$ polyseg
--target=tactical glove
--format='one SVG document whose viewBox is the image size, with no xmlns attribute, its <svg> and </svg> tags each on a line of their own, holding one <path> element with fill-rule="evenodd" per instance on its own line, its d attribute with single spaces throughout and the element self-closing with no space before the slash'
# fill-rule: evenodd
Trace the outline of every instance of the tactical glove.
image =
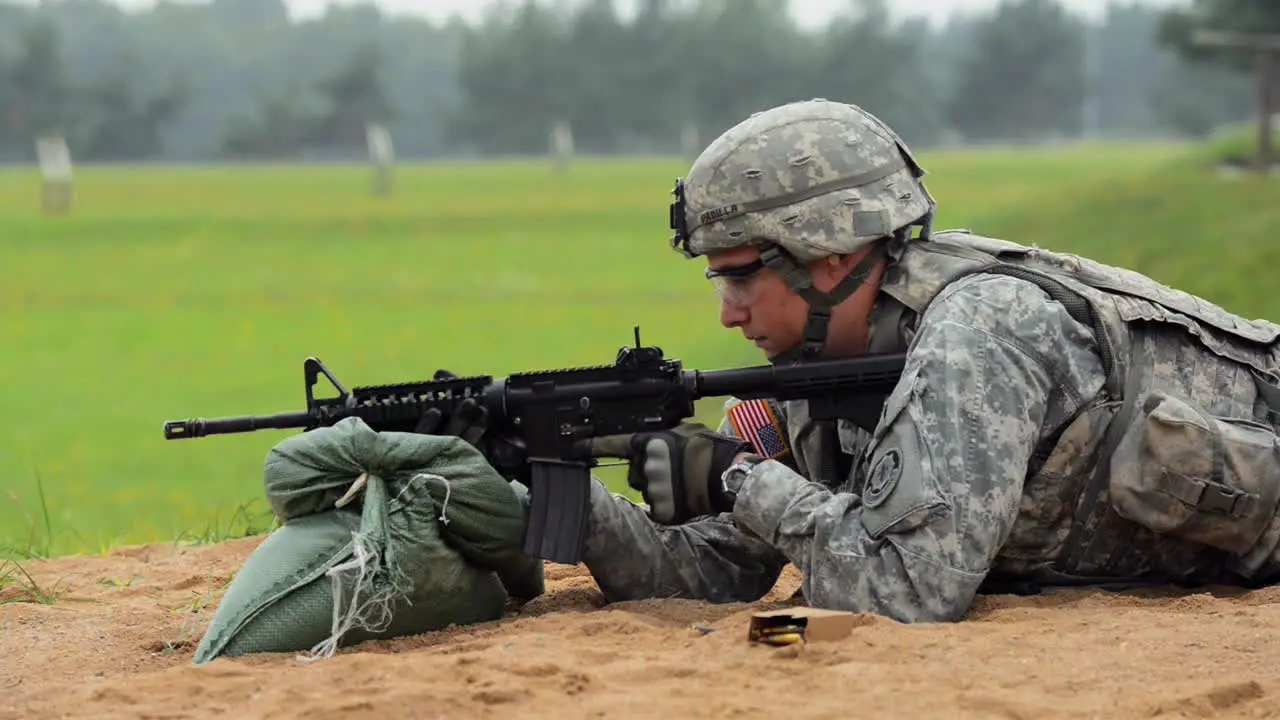
<svg viewBox="0 0 1280 720">
<path fill-rule="evenodd" d="M 488 409 L 469 398 L 464 400 L 450 417 L 445 418 L 443 412 L 436 408 L 432 408 L 426 411 L 414 431 L 421 434 L 447 435 L 460 437 L 483 451 L 481 440 L 488 428 Z M 433 376 L 433 380 L 456 379 L 457 375 L 445 369 L 438 369 Z"/>
<path fill-rule="evenodd" d="M 669 430 L 600 437 L 589 441 L 592 457 L 609 457 L 629 460 L 628 485 L 642 494 L 654 521 L 665 525 L 679 524 L 695 517 L 732 511 L 732 501 L 724 494 L 721 477 L 737 454 L 750 451 L 751 445 L 733 437 L 719 434 L 698 423 L 683 423 Z"/>
<path fill-rule="evenodd" d="M 492 467 L 505 477 L 519 481 L 527 486 L 529 472 L 524 449 L 518 441 L 490 432 L 488 409 L 471 397 L 459 403 L 457 409 L 447 418 L 440 409 L 432 408 L 426 411 L 415 428 L 415 432 L 426 434 L 447 435 L 460 437 L 482 452 Z M 451 379 L 459 376 L 440 368 L 433 376 L 434 380 Z"/>
</svg>

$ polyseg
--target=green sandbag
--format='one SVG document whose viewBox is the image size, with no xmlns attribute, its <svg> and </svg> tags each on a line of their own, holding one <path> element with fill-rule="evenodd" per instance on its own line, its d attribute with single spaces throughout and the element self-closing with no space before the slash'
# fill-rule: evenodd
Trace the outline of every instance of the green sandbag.
<svg viewBox="0 0 1280 720">
<path fill-rule="evenodd" d="M 328 657 L 338 648 L 371 639 L 401 636 L 500 618 L 509 597 L 527 600 L 544 592 L 543 563 L 520 552 L 528 515 L 523 486 L 503 480 L 474 447 L 457 437 L 374 431 L 359 418 L 347 418 L 331 426 L 292 436 L 268 451 L 264 471 L 265 494 L 282 525 L 256 548 L 232 581 L 195 653 L 194 663 L 257 652 L 309 651 L 311 658 Z"/>
</svg>

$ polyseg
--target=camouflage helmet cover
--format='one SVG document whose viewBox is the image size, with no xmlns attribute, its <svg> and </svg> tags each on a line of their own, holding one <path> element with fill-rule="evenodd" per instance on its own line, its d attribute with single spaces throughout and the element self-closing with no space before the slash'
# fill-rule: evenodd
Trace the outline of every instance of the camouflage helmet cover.
<svg viewBox="0 0 1280 720">
<path fill-rule="evenodd" d="M 690 257 L 746 244 L 777 243 L 801 262 L 851 252 L 898 229 L 930 220 L 935 205 L 920 179 L 925 173 L 901 138 L 876 117 L 854 105 L 817 99 L 787 104 L 754 114 L 717 137 L 694 161 L 686 180 L 678 181 L 672 211 L 673 245 Z"/>
</svg>

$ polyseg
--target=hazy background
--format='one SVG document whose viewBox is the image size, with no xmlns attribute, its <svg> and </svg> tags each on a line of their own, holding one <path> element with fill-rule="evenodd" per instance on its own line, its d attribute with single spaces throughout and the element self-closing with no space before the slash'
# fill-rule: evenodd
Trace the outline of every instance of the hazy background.
<svg viewBox="0 0 1280 720">
<path fill-rule="evenodd" d="M 0 0 L 0 161 L 30 161 L 34 136 L 63 133 L 79 161 L 335 160 L 363 157 L 367 122 L 386 123 L 400 158 L 536 155 L 547 152 L 552 126 L 565 122 L 579 154 L 687 154 L 753 110 L 791 100 L 817 96 L 859 103 L 884 118 L 917 148 L 984 143 L 1042 143 L 1087 138 L 1198 138 L 1252 115 L 1256 92 L 1247 63 L 1188 62 L 1179 49 L 1179 25 L 1168 2 L 933 0 L 585 0 L 539 3 L 450 0 L 323 4 L 316 0 L 224 0 L 166 3 L 71 0 L 37 3 Z M 1265 28 L 1266 17 L 1252 17 L 1237 0 L 1223 0 L 1224 23 Z"/>
<path fill-rule="evenodd" d="M 293 17 L 301 19 L 323 15 L 330 6 L 343 7 L 373 5 L 389 14 L 417 16 L 442 21 L 454 15 L 469 21 L 479 19 L 489 12 L 518 4 L 502 0 L 287 0 L 285 4 Z M 999 4 L 999 0 L 892 0 L 886 4 L 893 17 L 923 16 L 935 19 L 948 17 L 954 13 L 990 10 Z M 791 16 L 803 27 L 817 27 L 842 11 L 857 4 L 846 0 L 791 0 Z M 1063 0 L 1062 5 L 1074 12 L 1095 17 L 1107 8 L 1108 0 Z M 115 4 L 128 9 L 147 9 L 157 4 L 152 0 L 115 0 Z M 633 14 L 641 0 L 620 0 L 615 4 L 621 14 Z M 1166 7 L 1180 4 L 1178 0 L 1143 0 L 1143 4 Z M 548 5 L 570 8 L 583 4 L 583 0 L 558 0 Z"/>
</svg>

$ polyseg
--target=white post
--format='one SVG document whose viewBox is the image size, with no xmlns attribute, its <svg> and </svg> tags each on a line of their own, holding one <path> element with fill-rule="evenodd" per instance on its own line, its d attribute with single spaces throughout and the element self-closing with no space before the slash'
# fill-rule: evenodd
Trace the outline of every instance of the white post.
<svg viewBox="0 0 1280 720">
<path fill-rule="evenodd" d="M 556 169 L 561 172 L 567 171 L 574 153 L 574 144 L 571 126 L 568 122 L 560 121 L 554 124 L 551 131 L 550 145 Z"/>
<path fill-rule="evenodd" d="M 392 187 L 394 164 L 394 150 L 391 135 L 387 127 L 378 123 L 366 123 L 366 136 L 369 158 L 372 166 L 373 176 L 373 195 L 378 196 L 385 196 L 390 194 Z"/>
<path fill-rule="evenodd" d="M 43 184 L 42 203 L 43 210 L 48 214 L 62 214 L 69 211 L 73 200 L 73 169 L 69 148 L 63 136 L 46 136 L 36 139 L 36 151 Z"/>
<path fill-rule="evenodd" d="M 698 128 L 696 122 L 690 121 L 684 125 L 681 135 L 681 144 L 682 154 L 687 158 L 691 160 L 697 156 L 699 152 L 698 141 Z"/>
</svg>

